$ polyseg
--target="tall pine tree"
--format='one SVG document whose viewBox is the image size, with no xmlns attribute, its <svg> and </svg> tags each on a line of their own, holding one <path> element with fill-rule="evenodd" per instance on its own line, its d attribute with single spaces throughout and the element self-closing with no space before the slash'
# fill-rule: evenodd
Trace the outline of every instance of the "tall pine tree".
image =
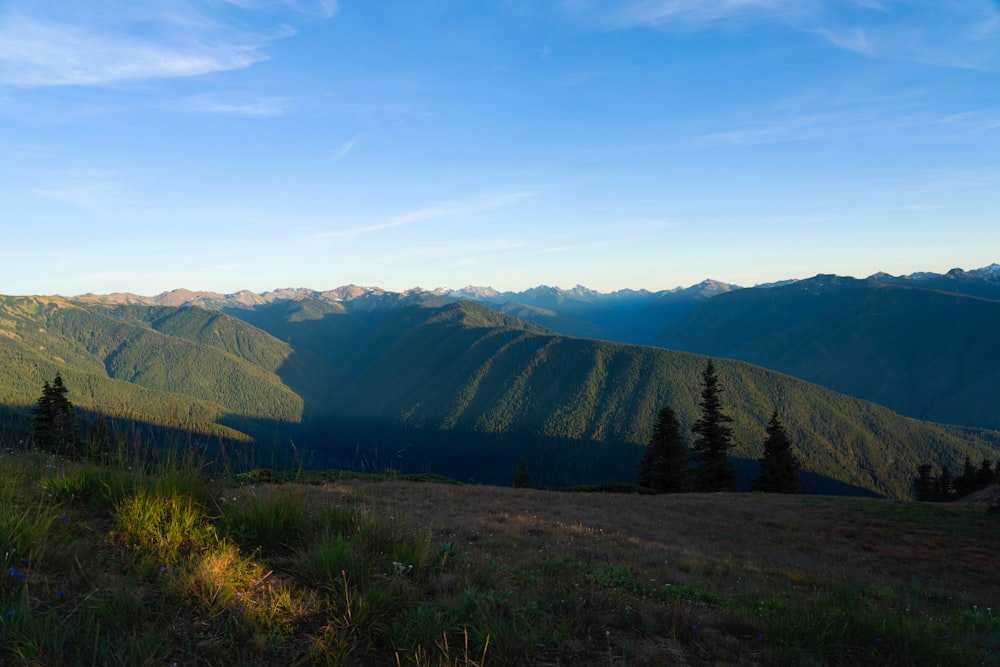
<svg viewBox="0 0 1000 667">
<path fill-rule="evenodd" d="M 977 468 L 972 462 L 970 457 L 966 456 L 964 461 L 962 474 L 955 480 L 955 498 L 971 494 L 976 491 L 977 483 Z"/>
<path fill-rule="evenodd" d="M 993 484 L 996 480 L 995 470 L 990 460 L 986 458 L 984 458 L 977 472 L 977 486 L 984 487 Z"/>
<path fill-rule="evenodd" d="M 759 474 L 752 483 L 753 490 L 772 493 L 798 493 L 801 489 L 801 481 L 797 474 L 800 464 L 791 447 L 791 442 L 775 410 L 767 427 L 767 438 L 765 439 L 763 457 L 759 460 L 760 466 Z"/>
<path fill-rule="evenodd" d="M 737 483 L 737 472 L 728 457 L 728 452 L 732 447 L 732 429 L 727 425 L 734 420 L 723 412 L 720 397 L 722 390 L 713 363 L 710 358 L 703 373 L 704 386 L 701 397 L 702 416 L 691 428 L 697 436 L 693 444 L 691 460 L 694 464 L 694 488 L 698 491 L 722 491 L 735 490 Z"/>
<path fill-rule="evenodd" d="M 515 472 L 513 483 L 514 488 L 531 488 L 533 485 L 532 479 L 524 458 L 522 454 Z"/>
<path fill-rule="evenodd" d="M 652 436 L 647 446 L 640 464 L 638 483 L 659 493 L 678 493 L 687 490 L 688 462 L 679 422 L 672 408 L 668 406 L 660 409 Z"/>
</svg>

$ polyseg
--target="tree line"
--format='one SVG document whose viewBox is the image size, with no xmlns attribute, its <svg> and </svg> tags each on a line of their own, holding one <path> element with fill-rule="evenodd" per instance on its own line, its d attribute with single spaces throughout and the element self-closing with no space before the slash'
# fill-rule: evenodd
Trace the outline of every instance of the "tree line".
<svg viewBox="0 0 1000 667">
<path fill-rule="evenodd" d="M 941 465 L 939 473 L 935 476 L 932 463 L 924 463 L 917 467 L 917 474 L 913 482 L 914 497 L 919 501 L 946 502 L 966 496 L 1000 481 L 996 469 L 1000 466 L 1000 461 L 995 465 L 985 457 L 979 467 L 975 466 L 968 455 L 964 462 L 962 474 L 954 476 L 947 465 Z"/>
<path fill-rule="evenodd" d="M 730 423 L 734 420 L 724 413 L 720 396 L 723 390 L 710 358 L 703 373 L 703 386 L 700 403 L 701 415 L 691 428 L 695 436 L 689 452 L 686 447 L 679 422 L 673 409 L 668 406 L 661 408 L 639 467 L 637 484 L 661 493 L 732 491 L 737 488 L 737 472 L 728 454 L 733 445 Z M 759 473 L 752 482 L 751 490 L 775 493 L 798 493 L 801 489 L 801 480 L 797 474 L 801 464 L 792 450 L 792 444 L 776 410 L 769 421 Z"/>
<path fill-rule="evenodd" d="M 70 458 L 88 457 L 97 460 L 106 460 L 110 454 L 112 437 L 103 414 L 98 413 L 96 420 L 84 429 L 68 396 L 68 390 L 60 374 L 57 372 L 52 382 L 44 381 L 42 393 L 31 410 L 31 442 L 34 447 Z"/>
</svg>

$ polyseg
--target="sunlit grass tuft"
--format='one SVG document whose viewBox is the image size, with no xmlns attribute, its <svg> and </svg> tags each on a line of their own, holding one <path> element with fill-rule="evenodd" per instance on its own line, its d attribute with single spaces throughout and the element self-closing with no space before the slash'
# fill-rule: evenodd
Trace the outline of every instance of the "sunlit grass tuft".
<svg viewBox="0 0 1000 667">
<path fill-rule="evenodd" d="M 995 518 L 940 508 L 870 500 L 723 496 L 652 497 L 581 494 L 415 483 L 398 480 L 344 480 L 322 484 L 251 484 L 209 479 L 201 466 L 181 463 L 104 466 L 30 454 L 0 455 L 0 536 L 5 566 L 0 591 L 0 665 L 234 664 L 491 666 L 528 664 L 619 665 L 779 664 L 998 664 L 1000 625 L 994 615 L 1000 588 L 985 556 L 1000 549 Z"/>
<path fill-rule="evenodd" d="M 215 530 L 203 507 L 191 497 L 170 490 L 150 491 L 141 488 L 136 493 L 121 500 L 114 508 L 115 532 L 113 536 L 117 545 L 149 555 L 165 566 L 176 563 L 180 558 L 200 551 L 211 545 L 215 539 Z"/>
</svg>

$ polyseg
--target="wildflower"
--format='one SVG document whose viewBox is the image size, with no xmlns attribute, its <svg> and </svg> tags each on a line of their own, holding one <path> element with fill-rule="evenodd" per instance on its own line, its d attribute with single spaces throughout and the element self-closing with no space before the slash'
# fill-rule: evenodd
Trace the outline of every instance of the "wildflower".
<svg viewBox="0 0 1000 667">
<path fill-rule="evenodd" d="M 63 599 L 65 596 L 65 591 L 61 590 L 58 590 L 56 594 L 57 599 Z"/>
<path fill-rule="evenodd" d="M 66 514 L 62 514 L 59 518 L 60 518 L 60 521 L 65 522 L 66 522 L 68 518 Z"/>
<path fill-rule="evenodd" d="M 25 573 L 19 571 L 15 568 L 11 567 L 6 571 L 11 577 L 18 578 L 25 578 Z"/>
<path fill-rule="evenodd" d="M 165 565 L 161 565 L 159 569 L 159 570 L 161 573 L 165 573 L 167 571 L 167 567 Z"/>
<path fill-rule="evenodd" d="M 7 615 L 7 616 L 9 619 L 13 619 L 15 612 L 14 610 L 8 610 Z"/>
<path fill-rule="evenodd" d="M 698 626 L 696 625 L 692 625 L 691 627 L 691 631 L 694 632 L 695 632 L 698 630 Z"/>
</svg>

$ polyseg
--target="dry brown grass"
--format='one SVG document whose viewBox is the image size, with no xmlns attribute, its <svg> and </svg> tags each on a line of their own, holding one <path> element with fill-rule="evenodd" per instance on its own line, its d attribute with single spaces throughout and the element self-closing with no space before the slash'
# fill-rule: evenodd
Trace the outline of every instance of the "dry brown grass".
<svg viewBox="0 0 1000 667">
<path fill-rule="evenodd" d="M 995 576 L 996 553 L 1000 553 L 1000 535 L 996 522 L 980 513 L 899 501 L 822 497 L 727 494 L 695 494 L 650 496 L 550 491 L 392 481 L 349 481 L 300 487 L 293 491 L 314 508 L 362 499 L 386 519 L 404 521 L 435 544 L 454 544 L 460 565 L 454 577 L 464 577 L 468 586 L 503 590 L 520 586 L 516 573 L 546 571 L 555 589 L 569 581 L 551 563 L 580 563 L 589 573 L 606 563 L 626 569 L 634 585 L 652 591 L 687 586 L 723 602 L 739 596 L 787 600 L 795 606 L 809 607 L 837 589 L 852 590 L 907 612 L 919 613 L 946 599 L 950 609 L 1000 607 L 1000 578 Z M 593 607 L 611 627 L 628 626 L 621 613 L 660 614 L 654 631 L 635 630 L 630 638 L 630 664 L 685 664 L 683 629 L 695 626 L 715 627 L 714 643 L 726 655 L 725 643 L 758 632 L 712 604 L 672 605 L 667 619 L 662 607 L 633 609 L 641 600 L 599 582 L 579 590 L 575 605 Z M 534 664 L 558 664 L 557 656 L 547 663 L 545 650 L 540 648 Z M 438 584 L 446 590 L 450 585 L 447 575 Z M 609 664 L 616 654 L 609 649 Z"/>
<path fill-rule="evenodd" d="M 348 481 L 324 486 L 300 487 L 312 504 L 337 503 L 344 497 L 367 497 L 382 512 L 429 533 L 433 542 L 452 542 L 468 560 L 504 559 L 520 563 L 547 558 L 573 558 L 585 563 L 610 562 L 626 566 L 639 581 L 654 585 L 696 580 L 719 593 L 806 583 L 811 580 L 857 582 L 900 589 L 935 581 L 950 587 L 965 603 L 983 605 L 1000 598 L 1000 578 L 994 577 L 1000 538 L 994 522 L 944 507 L 921 506 L 898 501 L 822 497 L 731 494 L 638 495 L 559 492 L 496 487 L 462 486 L 421 483 Z M 960 517 L 981 523 L 986 534 L 972 538 L 955 533 L 954 519 Z M 917 513 L 909 517 L 909 509 L 931 511 Z"/>
<path fill-rule="evenodd" d="M 0 587 L 0 664 L 190 664 L 195 650 L 200 664 L 462 665 L 466 667 L 513 665 L 865 665 L 1000 665 L 1000 618 L 993 616 L 999 585 L 993 564 L 1000 547 L 999 518 L 973 508 L 878 500 L 733 494 L 662 496 L 573 493 L 420 483 L 391 476 L 350 481 L 330 475 L 281 484 L 214 483 L 180 469 L 154 475 L 82 466 L 53 478 L 42 455 L 0 459 L 6 478 L 0 523 L 4 543 L 23 545 L 8 557 Z M 155 513 L 157 500 L 187 498 Z"/>
</svg>

